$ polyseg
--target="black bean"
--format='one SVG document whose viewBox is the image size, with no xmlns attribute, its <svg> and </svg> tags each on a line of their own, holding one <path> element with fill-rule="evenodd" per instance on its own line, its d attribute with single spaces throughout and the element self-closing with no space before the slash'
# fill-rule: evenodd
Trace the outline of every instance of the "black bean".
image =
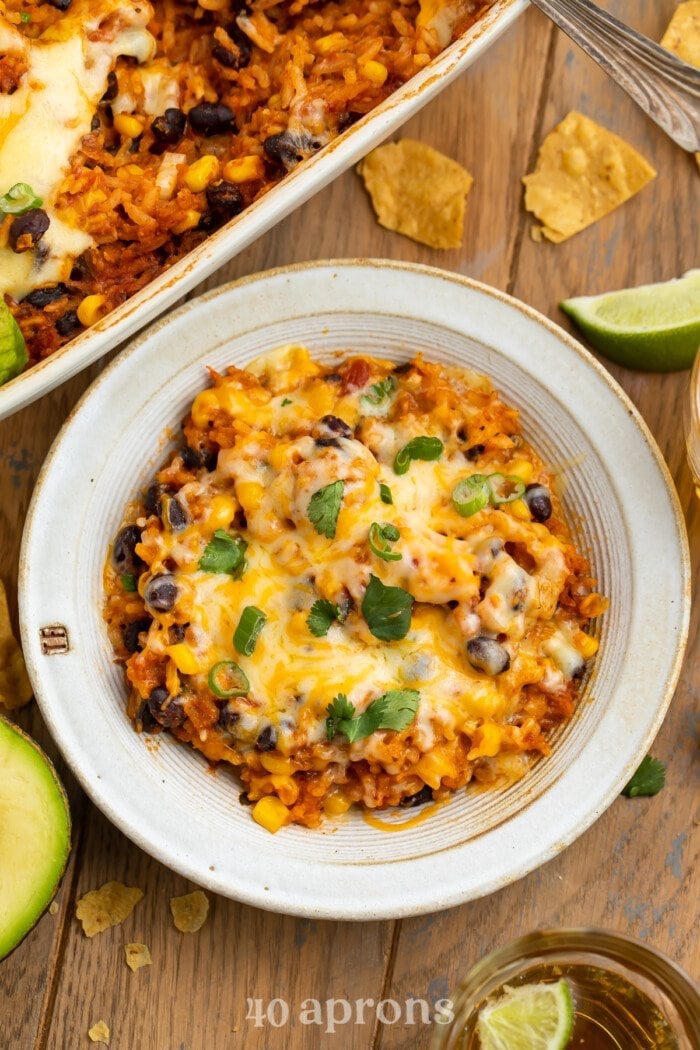
<svg viewBox="0 0 700 1050">
<path fill-rule="evenodd" d="M 230 731 L 240 719 L 240 714 L 234 709 L 230 703 L 226 703 L 220 710 L 218 724 L 223 730 Z"/>
<path fill-rule="evenodd" d="M 64 12 L 70 7 L 72 0 L 48 0 L 49 4 L 58 10 Z"/>
<path fill-rule="evenodd" d="M 236 133 L 237 129 L 232 110 L 223 103 L 208 103 L 204 102 L 190 109 L 187 116 L 191 127 L 196 133 L 208 137 L 227 132 Z"/>
<path fill-rule="evenodd" d="M 541 523 L 546 521 L 551 517 L 552 511 L 552 506 L 550 494 L 548 490 L 545 486 L 538 484 L 531 484 L 526 487 L 524 495 L 524 499 L 528 506 L 531 514 L 534 520 Z"/>
<path fill-rule="evenodd" d="M 283 167 L 288 171 L 292 170 L 295 166 L 321 148 L 322 143 L 304 134 L 296 134 L 288 130 L 268 137 L 263 143 L 263 147 L 268 156 L 277 164 Z"/>
<path fill-rule="evenodd" d="M 36 290 L 29 293 L 23 301 L 36 308 L 42 309 L 47 305 L 56 301 L 64 297 L 68 294 L 68 289 L 62 282 L 57 285 Z"/>
<path fill-rule="evenodd" d="M 69 310 L 58 318 L 55 323 L 56 331 L 62 336 L 69 336 L 77 332 L 82 326 L 77 316 L 76 310 Z"/>
<path fill-rule="evenodd" d="M 339 448 L 340 446 L 339 441 L 334 438 L 315 438 L 315 445 L 321 448 L 328 447 L 332 447 Z"/>
<path fill-rule="evenodd" d="M 237 46 L 239 52 L 237 69 L 243 68 L 249 64 L 252 53 L 252 43 L 248 36 L 241 30 L 235 21 L 231 21 L 224 26 L 225 31 L 234 44 Z"/>
<path fill-rule="evenodd" d="M 93 133 L 99 130 L 101 126 L 101 121 L 99 115 L 95 114 L 92 118 L 90 128 Z"/>
<path fill-rule="evenodd" d="M 340 115 L 336 126 L 339 133 L 343 131 L 354 123 L 363 115 L 359 113 L 354 113 L 346 111 Z"/>
<path fill-rule="evenodd" d="M 165 728 L 173 728 L 182 725 L 185 720 L 186 716 L 181 695 L 170 699 L 167 688 L 157 687 L 151 693 L 147 702 L 148 708 L 153 718 L 157 723 Z"/>
<path fill-rule="evenodd" d="M 161 502 L 163 519 L 164 525 L 174 532 L 180 531 L 188 525 L 189 521 L 189 515 L 178 499 L 167 496 Z"/>
<path fill-rule="evenodd" d="M 124 646 L 129 653 L 134 653 L 141 650 L 143 647 L 140 642 L 139 635 L 148 630 L 152 621 L 150 617 L 133 621 L 123 626 L 122 631 Z"/>
<path fill-rule="evenodd" d="M 472 666 L 488 675 L 496 675 L 508 670 L 510 663 L 510 659 L 507 649 L 496 640 L 483 636 L 479 636 L 468 641 L 466 646 L 468 659 Z"/>
<path fill-rule="evenodd" d="M 255 747 L 259 752 L 267 752 L 275 749 L 277 742 L 277 734 L 273 725 L 269 724 L 261 732 L 258 736 Z"/>
<path fill-rule="evenodd" d="M 153 717 L 148 702 L 144 700 L 139 709 L 136 718 L 137 726 L 143 731 L 150 733 L 158 732 L 161 728 L 158 723 Z"/>
<path fill-rule="evenodd" d="M 176 644 L 184 641 L 188 624 L 174 624 L 169 627 L 169 640 L 170 644 Z"/>
<path fill-rule="evenodd" d="M 485 444 L 475 444 L 467 449 L 464 454 L 468 460 L 473 461 L 475 460 L 485 452 Z"/>
<path fill-rule="evenodd" d="M 50 221 L 46 212 L 40 208 L 33 208 L 21 215 L 16 216 L 9 228 L 9 241 L 13 251 L 19 253 L 34 249 L 49 228 Z"/>
<path fill-rule="evenodd" d="M 218 455 L 216 451 L 213 452 L 205 447 L 201 447 L 194 449 L 187 445 L 183 449 L 181 453 L 184 467 L 189 470 L 194 470 L 200 467 L 204 467 L 209 471 L 213 471 L 216 467 Z"/>
<path fill-rule="evenodd" d="M 178 589 L 172 574 L 164 573 L 155 575 L 147 582 L 144 592 L 144 599 L 149 606 L 158 611 L 169 611 L 173 606 L 177 597 Z"/>
<path fill-rule="evenodd" d="M 153 483 L 147 490 L 144 499 L 144 508 L 149 514 L 160 515 L 161 503 L 161 497 L 166 493 L 170 491 L 169 486 L 157 483 Z"/>
<path fill-rule="evenodd" d="M 403 807 L 411 807 L 423 804 L 433 799 L 432 790 L 429 785 L 424 785 L 423 788 L 413 795 L 404 797 L 399 804 Z"/>
<path fill-rule="evenodd" d="M 109 71 L 107 78 L 107 87 L 100 101 L 103 103 L 111 103 L 117 97 L 119 88 L 118 84 L 118 80 L 114 71 Z"/>
<path fill-rule="evenodd" d="M 313 429 L 313 434 L 318 444 L 319 439 L 343 437 L 344 438 L 352 438 L 353 432 L 347 423 L 339 417 L 332 415 L 324 415 L 315 425 Z"/>
<path fill-rule="evenodd" d="M 206 191 L 207 202 L 210 208 L 223 217 L 230 218 L 237 214 L 243 209 L 244 203 L 242 193 L 235 184 L 226 181 L 222 181 L 217 184 L 208 187 Z"/>
<path fill-rule="evenodd" d="M 342 375 L 337 372 L 328 374 L 324 377 L 326 382 L 333 383 L 341 383 L 343 379 Z"/>
<path fill-rule="evenodd" d="M 396 375 L 400 375 L 405 374 L 409 372 L 413 366 L 412 362 L 408 361 L 395 366 L 392 371 Z"/>
<path fill-rule="evenodd" d="M 175 144 L 182 138 L 186 127 L 186 117 L 183 111 L 174 107 L 169 107 L 159 116 L 154 119 L 151 124 L 151 129 L 154 135 L 161 143 L 170 144 Z"/>
<path fill-rule="evenodd" d="M 145 564 L 135 551 L 135 546 L 141 542 L 141 529 L 133 523 L 121 529 L 115 539 L 112 555 L 112 561 L 115 568 L 122 576 L 126 574 L 137 576 L 143 572 Z"/>
<path fill-rule="evenodd" d="M 240 804 L 248 806 L 253 805 L 253 802 L 248 795 L 247 792 L 241 792 L 239 795 L 239 800 Z"/>
</svg>

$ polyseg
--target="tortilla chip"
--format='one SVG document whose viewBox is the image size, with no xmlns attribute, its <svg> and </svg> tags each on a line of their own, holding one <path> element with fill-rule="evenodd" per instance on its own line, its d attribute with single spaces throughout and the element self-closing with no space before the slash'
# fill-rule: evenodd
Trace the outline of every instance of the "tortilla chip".
<svg viewBox="0 0 700 1050">
<path fill-rule="evenodd" d="M 700 0 L 688 0 L 678 6 L 660 42 L 661 46 L 676 54 L 681 59 L 696 67 L 700 67 Z M 695 159 L 700 171 L 700 152 L 695 152 Z"/>
<path fill-rule="evenodd" d="M 145 944 L 137 943 L 128 943 L 124 945 L 126 964 L 134 972 L 143 967 L 152 965 L 152 961 L 149 949 Z"/>
<path fill-rule="evenodd" d="M 110 1036 L 110 1030 L 106 1023 L 102 1020 L 98 1020 L 88 1031 L 88 1036 L 92 1042 L 99 1042 L 109 1046 Z"/>
<path fill-rule="evenodd" d="M 383 226 L 434 248 L 454 248 L 461 247 L 465 212 L 465 197 L 473 183 L 473 178 L 461 165 L 426 144 L 408 139 L 376 148 L 358 166 L 358 172 L 363 178 L 379 223 Z"/>
<path fill-rule="evenodd" d="M 24 706 L 32 699 L 33 692 L 27 674 L 22 652 L 12 633 L 5 586 L 0 579 L 0 706 L 4 705 L 8 710 L 14 710 Z"/>
<path fill-rule="evenodd" d="M 204 925 L 208 914 L 209 904 L 207 897 L 200 889 L 189 894 L 171 898 L 170 905 L 175 927 L 182 933 L 195 933 Z"/>
<path fill-rule="evenodd" d="M 583 115 L 572 110 L 545 139 L 540 148 L 535 171 L 522 179 L 525 186 L 525 207 L 543 223 L 542 234 L 550 240 L 559 243 L 579 232 L 611 212 L 634 195 L 656 176 L 656 172 L 637 151 L 622 139 Z"/>
<path fill-rule="evenodd" d="M 88 892 L 76 903 L 76 917 L 81 921 L 85 935 L 91 937 L 111 927 L 122 923 L 131 913 L 136 905 L 143 897 L 143 891 L 134 887 L 128 887 L 119 882 L 111 881 L 96 890 Z"/>
</svg>

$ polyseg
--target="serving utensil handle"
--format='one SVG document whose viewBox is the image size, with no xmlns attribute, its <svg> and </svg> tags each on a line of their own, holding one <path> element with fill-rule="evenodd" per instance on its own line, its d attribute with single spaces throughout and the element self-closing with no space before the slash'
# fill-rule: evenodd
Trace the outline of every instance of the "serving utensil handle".
<svg viewBox="0 0 700 1050">
<path fill-rule="evenodd" d="M 700 71 L 601 9 L 589 0 L 531 0 L 545 14 L 597 63 L 673 140 L 685 150 L 700 151 Z"/>
</svg>

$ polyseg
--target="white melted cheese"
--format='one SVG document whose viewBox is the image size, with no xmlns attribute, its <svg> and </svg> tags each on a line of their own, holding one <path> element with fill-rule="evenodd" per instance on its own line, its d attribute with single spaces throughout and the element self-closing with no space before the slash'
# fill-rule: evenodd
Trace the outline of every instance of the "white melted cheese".
<svg viewBox="0 0 700 1050">
<path fill-rule="evenodd" d="M 0 292 L 21 298 L 34 288 L 67 279 L 74 259 L 93 244 L 91 236 L 60 221 L 54 209 L 54 197 L 83 136 L 88 133 L 95 109 L 106 88 L 108 76 L 118 55 L 127 55 L 144 62 L 152 56 L 156 43 L 146 27 L 153 11 L 146 0 L 74 0 L 68 12 L 36 41 L 27 40 L 0 16 L 0 51 L 23 56 L 28 67 L 14 94 L 0 94 L 0 194 L 18 183 L 28 183 L 42 201 L 51 223 L 40 243 L 40 250 L 15 253 L 8 247 L 0 249 Z"/>
</svg>

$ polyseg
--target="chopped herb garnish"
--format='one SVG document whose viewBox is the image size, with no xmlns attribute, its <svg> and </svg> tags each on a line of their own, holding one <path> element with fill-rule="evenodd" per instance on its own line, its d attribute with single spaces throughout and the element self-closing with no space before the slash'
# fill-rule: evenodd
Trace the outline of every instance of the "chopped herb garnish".
<svg viewBox="0 0 700 1050">
<path fill-rule="evenodd" d="M 2 196 L 0 196 L 0 214 L 8 215 L 11 214 L 22 214 L 25 212 L 38 207 L 43 203 L 42 199 L 37 196 L 29 184 L 23 183 L 16 183 Z"/>
<path fill-rule="evenodd" d="M 496 505 L 513 502 L 522 497 L 525 491 L 525 484 L 521 479 L 514 475 L 504 475 L 500 473 L 495 473 L 488 476 L 488 482 L 491 492 L 491 500 Z"/>
<path fill-rule="evenodd" d="M 245 673 L 235 661 L 225 660 L 214 664 L 208 673 L 208 682 L 210 690 L 219 698 L 229 698 L 247 695 L 250 688 L 250 683 Z"/>
<path fill-rule="evenodd" d="M 662 762 L 647 755 L 643 760 L 631 779 L 623 789 L 622 794 L 629 798 L 640 796 L 652 796 L 656 794 L 665 786 L 665 767 Z"/>
<path fill-rule="evenodd" d="M 487 477 L 477 473 L 464 478 L 458 482 L 452 493 L 453 504 L 458 513 L 465 517 L 471 516 L 489 505 L 491 497 L 491 491 Z"/>
<path fill-rule="evenodd" d="M 281 403 L 281 407 L 285 407 L 292 404 L 292 400 L 288 398 L 284 398 Z"/>
<path fill-rule="evenodd" d="M 137 592 L 137 580 L 135 575 L 131 574 L 124 574 L 121 578 L 122 585 L 125 591 L 130 592 Z"/>
<path fill-rule="evenodd" d="M 407 473 L 412 460 L 434 461 L 440 457 L 444 449 L 443 443 L 439 438 L 430 436 L 419 436 L 408 442 L 396 455 L 393 466 L 394 471 L 398 476 Z"/>
<path fill-rule="evenodd" d="M 324 599 L 318 599 L 311 608 L 306 622 L 311 633 L 316 637 L 322 637 L 326 635 L 332 623 L 343 619 L 340 607 L 336 604 Z"/>
<path fill-rule="evenodd" d="M 361 611 L 370 631 L 375 637 L 385 641 L 398 640 L 405 637 L 410 627 L 413 596 L 402 588 L 384 585 L 376 576 L 371 575 L 362 603 Z"/>
<path fill-rule="evenodd" d="M 26 23 L 31 22 L 31 14 L 28 12 L 20 12 L 20 18 L 21 22 Z"/>
<path fill-rule="evenodd" d="M 413 722 L 421 697 L 417 690 L 392 690 L 372 701 L 361 715 L 356 715 L 354 705 L 349 702 L 344 694 L 337 695 L 327 709 L 326 731 L 328 739 L 332 740 L 337 733 L 345 735 L 350 742 L 364 738 L 379 730 L 385 729 L 399 731 L 404 729 Z"/>
<path fill-rule="evenodd" d="M 245 554 L 248 544 L 241 536 L 233 536 L 223 530 L 216 530 L 213 538 L 207 545 L 199 561 L 199 569 L 206 572 L 215 573 L 228 573 L 237 578 L 241 575 L 245 567 Z"/>
<path fill-rule="evenodd" d="M 266 616 L 261 610 L 254 606 L 247 606 L 243 611 L 233 637 L 233 644 L 237 651 L 243 655 L 250 656 L 254 651 L 257 639 L 267 620 Z"/>
<path fill-rule="evenodd" d="M 400 533 L 397 527 L 389 523 L 385 523 L 373 522 L 369 531 L 368 543 L 373 553 L 383 560 L 388 561 L 392 561 L 401 560 L 402 554 L 391 551 L 391 544 L 396 542 L 400 537 Z"/>
<path fill-rule="evenodd" d="M 394 376 L 390 375 L 383 380 L 374 384 L 370 388 L 370 393 L 363 395 L 360 400 L 374 406 L 378 405 L 392 394 L 397 386 L 397 382 Z"/>
<path fill-rule="evenodd" d="M 309 519 L 318 533 L 330 539 L 334 538 L 336 530 L 337 521 L 343 497 L 345 482 L 338 480 L 316 491 L 311 497 L 307 511 Z"/>
<path fill-rule="evenodd" d="M 389 486 L 384 483 L 380 483 L 379 490 L 380 488 L 380 498 L 382 502 L 389 505 L 393 504 L 393 498 L 391 490 Z"/>
</svg>

